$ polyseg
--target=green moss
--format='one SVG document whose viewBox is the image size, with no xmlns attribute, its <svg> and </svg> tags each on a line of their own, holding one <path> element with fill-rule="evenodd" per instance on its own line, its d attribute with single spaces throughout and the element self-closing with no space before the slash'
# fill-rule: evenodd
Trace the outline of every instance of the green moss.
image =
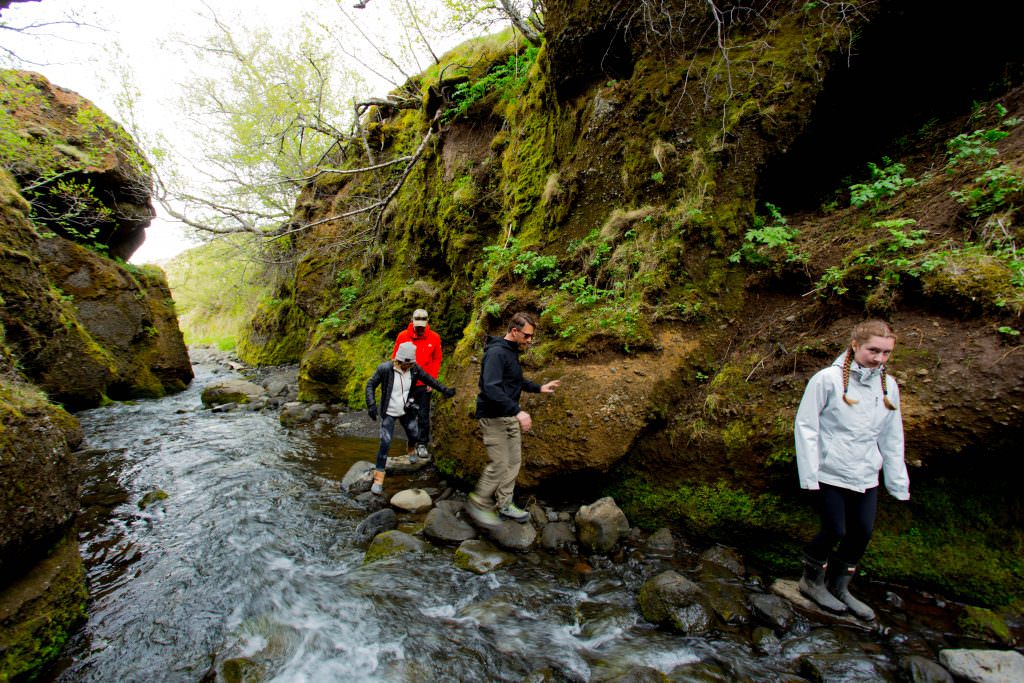
<svg viewBox="0 0 1024 683">
<path fill-rule="evenodd" d="M 351 407 L 365 406 L 364 392 L 366 383 L 372 375 L 378 364 L 390 358 L 390 353 L 394 341 L 372 331 L 349 340 L 324 341 L 309 351 L 302 359 L 299 378 L 299 401 L 343 401 Z"/>
<path fill-rule="evenodd" d="M 55 546 L 49 557 L 40 563 L 16 585 L 6 589 L 21 594 L 38 594 L 40 598 L 23 603 L 22 608 L 0 626 L 0 681 L 23 679 L 29 680 L 59 655 L 73 628 L 85 619 L 87 614 L 85 572 L 73 535 L 69 535 Z"/>
<path fill-rule="evenodd" d="M 1008 647 L 1013 645 L 1013 638 L 1009 627 L 1004 619 L 989 609 L 973 606 L 967 606 L 957 619 L 957 625 L 966 636 L 995 642 Z"/>
</svg>

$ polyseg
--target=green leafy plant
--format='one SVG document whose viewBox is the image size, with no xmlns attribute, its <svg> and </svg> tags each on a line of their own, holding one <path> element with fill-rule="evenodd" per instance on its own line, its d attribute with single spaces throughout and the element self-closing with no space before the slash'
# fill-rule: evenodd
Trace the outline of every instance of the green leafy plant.
<svg viewBox="0 0 1024 683">
<path fill-rule="evenodd" d="M 968 207 L 968 215 L 977 218 L 1005 210 L 1013 210 L 1024 195 L 1024 177 L 1009 165 L 1003 164 L 986 171 L 974 179 L 973 183 L 965 190 L 954 191 L 949 194 L 960 203 Z"/>
<path fill-rule="evenodd" d="M 904 178 L 903 174 L 906 170 L 905 165 L 893 161 L 887 157 L 882 157 L 882 167 L 869 161 L 868 166 L 870 174 L 870 180 L 865 183 L 858 183 L 850 186 L 850 201 L 852 206 L 860 208 L 869 203 L 874 204 L 876 209 L 882 200 L 893 196 L 905 188 L 912 186 L 917 182 L 914 178 Z"/>
<path fill-rule="evenodd" d="M 775 205 L 766 202 L 768 217 L 754 216 L 754 227 L 745 233 L 744 242 L 739 249 L 729 256 L 729 261 L 733 263 L 745 262 L 752 265 L 767 265 L 779 259 L 780 254 L 784 263 L 803 262 L 807 257 L 800 252 L 794 241 L 798 234 L 797 230 L 788 226 L 786 219 Z"/>
<path fill-rule="evenodd" d="M 476 103 L 492 92 L 499 92 L 505 99 L 511 99 L 526 83 L 528 71 L 536 59 L 539 49 L 532 45 L 521 54 L 510 56 L 507 61 L 494 67 L 482 78 L 457 85 L 452 99 L 453 103 L 441 118 L 445 122 L 449 122 L 464 114 Z"/>
<path fill-rule="evenodd" d="M 1007 326 L 1001 326 L 998 328 L 998 332 L 1009 337 L 1015 338 L 1020 336 L 1021 332 L 1013 327 Z"/>
</svg>

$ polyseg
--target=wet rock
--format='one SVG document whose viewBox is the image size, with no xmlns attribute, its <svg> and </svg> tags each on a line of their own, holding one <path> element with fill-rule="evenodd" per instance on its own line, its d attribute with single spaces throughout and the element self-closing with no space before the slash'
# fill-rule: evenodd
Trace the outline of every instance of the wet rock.
<svg viewBox="0 0 1024 683">
<path fill-rule="evenodd" d="M 367 490 L 355 496 L 354 500 L 364 508 L 371 511 L 377 511 L 386 508 L 386 501 L 382 496 L 376 495 Z"/>
<path fill-rule="evenodd" d="M 476 530 L 472 525 L 458 518 L 455 513 L 451 512 L 451 506 L 437 506 L 427 514 L 423 530 L 424 536 L 443 543 L 459 543 L 477 537 Z"/>
<path fill-rule="evenodd" d="M 246 380 L 232 379 L 218 380 L 207 385 L 202 391 L 201 398 L 203 405 L 210 407 L 228 403 L 245 404 L 258 400 L 264 396 L 264 389 L 260 386 Z"/>
<path fill-rule="evenodd" d="M 577 542 L 571 524 L 564 522 L 553 522 L 544 526 L 541 536 L 541 544 L 544 549 L 551 551 L 572 547 Z"/>
<path fill-rule="evenodd" d="M 605 497 L 590 505 L 582 506 L 576 515 L 576 522 L 578 537 L 581 547 L 599 553 L 607 553 L 614 549 L 619 542 L 629 530 L 629 522 L 625 515 L 611 497 Z"/>
<path fill-rule="evenodd" d="M 547 514 L 541 506 L 534 502 L 527 506 L 527 510 L 530 514 L 531 520 L 534 525 L 541 528 L 549 522 Z"/>
<path fill-rule="evenodd" d="M 283 404 L 279 419 L 281 424 L 286 427 L 290 427 L 311 422 L 321 414 L 327 411 L 327 406 L 323 404 L 312 404 L 296 401 L 291 401 Z"/>
<path fill-rule="evenodd" d="M 213 406 L 211 410 L 215 413 L 226 413 L 234 411 L 238 409 L 239 404 L 232 402 L 228 402 Z"/>
<path fill-rule="evenodd" d="M 762 654 L 769 655 L 779 654 L 781 647 L 781 643 L 773 630 L 765 627 L 757 627 L 752 634 L 752 641 L 756 650 Z"/>
<path fill-rule="evenodd" d="M 417 458 L 417 462 L 412 462 L 407 454 L 406 455 L 392 456 L 387 458 L 386 471 L 390 473 L 401 474 L 411 474 L 419 471 L 425 468 L 430 464 L 429 460 Z"/>
<path fill-rule="evenodd" d="M 674 571 L 667 571 L 645 582 L 639 592 L 638 600 L 644 618 L 653 623 L 672 628 L 686 635 L 698 635 L 708 631 L 712 623 L 711 609 L 707 604 L 700 586 Z"/>
<path fill-rule="evenodd" d="M 953 677 L 947 670 L 937 663 L 924 657 L 915 655 L 904 658 L 900 663 L 906 679 L 913 683 L 953 683 Z"/>
<path fill-rule="evenodd" d="M 1012 650 L 989 650 L 947 649 L 939 652 L 939 661 L 954 677 L 975 683 L 1018 683 L 1024 680 L 1024 655 Z"/>
<path fill-rule="evenodd" d="M 223 680 L 227 683 L 247 683 L 250 681 L 259 681 L 265 678 L 267 673 L 263 664 L 247 657 L 236 657 L 224 661 L 222 667 Z"/>
<path fill-rule="evenodd" d="M 531 523 L 523 523 L 507 520 L 488 530 L 489 537 L 500 546 L 512 550 L 527 550 L 533 545 L 537 538 L 537 532 Z"/>
<path fill-rule="evenodd" d="M 576 616 L 579 626 L 578 638 L 596 646 L 603 642 L 613 640 L 634 626 L 636 622 L 635 612 L 629 606 L 603 601 L 590 601 L 584 600 L 576 605 Z"/>
<path fill-rule="evenodd" d="M 665 679 L 664 674 L 657 669 L 651 667 L 634 665 L 624 671 L 620 671 L 605 673 L 597 672 L 594 677 L 590 679 L 592 683 L 664 683 Z"/>
<path fill-rule="evenodd" d="M 372 481 L 372 475 L 374 468 L 374 463 L 366 461 L 358 461 L 352 465 L 344 476 L 341 482 L 341 489 L 350 493 L 355 494 L 369 491 Z"/>
<path fill-rule="evenodd" d="M 823 609 L 799 593 L 797 580 L 778 579 L 769 587 L 772 593 L 785 599 L 802 612 L 822 622 L 829 623 L 836 623 L 865 630 L 871 630 L 871 624 L 848 614 L 836 614 Z"/>
<path fill-rule="evenodd" d="M 431 497 L 424 490 L 418 489 L 406 489 L 399 492 L 392 496 L 389 503 L 393 506 L 411 513 L 418 513 L 430 509 L 433 505 Z"/>
<path fill-rule="evenodd" d="M 721 667 L 711 662 L 693 662 L 673 668 L 668 679 L 674 683 L 733 683 L 734 677 L 730 675 Z"/>
<path fill-rule="evenodd" d="M 672 557 L 675 553 L 676 544 L 671 532 L 668 528 L 662 528 L 657 530 L 647 538 L 642 547 L 643 551 L 648 555 L 655 557 Z"/>
<path fill-rule="evenodd" d="M 445 498 L 441 498 L 435 502 L 436 508 L 441 509 L 454 516 L 460 516 L 465 506 L 464 502 L 460 500 L 456 500 Z"/>
<path fill-rule="evenodd" d="M 364 519 L 357 527 L 353 536 L 353 543 L 359 547 L 368 543 L 379 534 L 384 532 L 393 530 L 397 528 L 397 516 L 393 509 L 386 508 L 373 513 Z"/>
<path fill-rule="evenodd" d="M 455 553 L 454 563 L 458 568 L 480 574 L 485 574 L 516 561 L 515 557 L 496 548 L 485 540 L 477 539 L 471 539 L 461 543 Z"/>
<path fill-rule="evenodd" d="M 735 575 L 741 577 L 746 574 L 744 563 L 742 557 L 734 550 L 725 546 L 717 545 L 701 554 L 700 561 L 702 564 L 711 563 L 725 568 Z"/>
<path fill-rule="evenodd" d="M 152 505 L 168 498 L 168 494 L 162 490 L 158 489 L 146 493 L 137 503 L 139 509 L 143 510 Z"/>
<path fill-rule="evenodd" d="M 428 547 L 425 542 L 407 533 L 397 530 L 391 530 L 378 534 L 372 541 L 364 556 L 364 565 L 383 559 L 406 553 L 416 553 L 425 551 Z"/>
<path fill-rule="evenodd" d="M 727 624 L 734 625 L 747 624 L 750 620 L 750 612 L 747 606 L 745 592 L 742 586 L 734 580 L 730 581 L 716 580 L 708 582 L 702 582 L 700 586 L 710 606 L 722 621 Z"/>
<path fill-rule="evenodd" d="M 755 616 L 760 620 L 772 627 L 776 632 L 781 633 L 787 631 L 792 625 L 795 619 L 795 615 L 789 602 L 777 595 L 758 593 L 753 593 L 747 598 Z"/>
<path fill-rule="evenodd" d="M 838 653 L 834 654 L 811 654 L 800 657 L 800 673 L 813 681 L 819 681 L 823 683 L 862 683 L 866 681 L 879 682 L 897 680 L 885 670 L 874 660 L 866 656 L 847 653 Z"/>
</svg>

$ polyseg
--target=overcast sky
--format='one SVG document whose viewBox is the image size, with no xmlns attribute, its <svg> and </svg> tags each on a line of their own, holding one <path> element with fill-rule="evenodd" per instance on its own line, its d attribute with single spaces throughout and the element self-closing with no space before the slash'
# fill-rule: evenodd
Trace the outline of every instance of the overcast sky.
<svg viewBox="0 0 1024 683">
<path fill-rule="evenodd" d="M 74 16 L 82 26 L 60 25 L 36 30 L 37 37 L 10 31 L 0 31 L 0 44 L 27 62 L 20 67 L 40 72 L 55 84 L 78 92 L 115 118 L 120 118 L 116 102 L 119 81 L 118 69 L 111 67 L 112 60 L 123 61 L 134 75 L 134 81 L 140 92 L 138 128 L 146 135 L 161 134 L 176 144 L 192 144 L 181 138 L 181 127 L 175 120 L 178 85 L 202 67 L 180 45 L 180 37 L 198 39 L 210 31 L 208 16 L 211 8 L 230 26 L 271 27 L 280 35 L 300 26 L 306 13 L 338 12 L 332 0 L 177 0 L 173 2 L 149 0 L 43 0 L 39 2 L 20 2 L 3 11 L 0 20 L 9 26 L 58 21 Z M 137 263 L 165 260 L 191 245 L 179 225 L 159 215 L 147 231 L 147 240 L 131 260 Z M 383 2 L 371 2 L 357 15 L 370 27 L 379 29 L 388 23 Z M 446 49 L 463 38 L 438 39 L 439 50 Z M 379 96 L 392 87 L 379 79 Z M 349 12 L 354 0 L 340 5 Z M 442 0 L 428 0 L 440 7 Z"/>
</svg>

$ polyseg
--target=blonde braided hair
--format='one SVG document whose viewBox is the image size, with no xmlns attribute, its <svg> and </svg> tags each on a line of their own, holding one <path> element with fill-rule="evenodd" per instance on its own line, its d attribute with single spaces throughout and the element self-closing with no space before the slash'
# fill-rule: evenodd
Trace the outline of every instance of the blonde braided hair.
<svg viewBox="0 0 1024 683">
<path fill-rule="evenodd" d="M 892 329 L 886 322 L 879 320 L 868 320 L 860 323 L 855 327 L 851 335 L 851 343 L 846 352 L 842 366 L 843 401 L 849 405 L 855 405 L 858 401 L 849 397 L 847 393 L 848 391 L 850 369 L 855 353 L 853 346 L 854 340 L 859 344 L 865 343 L 872 337 L 879 337 L 897 339 Z M 896 410 L 896 406 L 891 402 L 887 394 L 886 367 L 883 363 L 880 375 L 883 398 L 883 403 L 888 410 Z"/>
</svg>

